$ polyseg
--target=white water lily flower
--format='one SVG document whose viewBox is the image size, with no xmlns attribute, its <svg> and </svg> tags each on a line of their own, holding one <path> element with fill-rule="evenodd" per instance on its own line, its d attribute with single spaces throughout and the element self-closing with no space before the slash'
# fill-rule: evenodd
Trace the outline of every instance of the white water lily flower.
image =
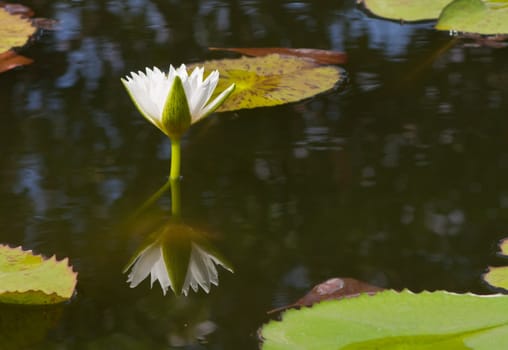
<svg viewBox="0 0 508 350">
<path fill-rule="evenodd" d="M 164 296 L 170 287 L 175 294 L 188 294 L 190 288 L 196 292 L 200 287 L 208 294 L 212 284 L 217 286 L 219 282 L 216 265 L 220 265 L 232 273 L 232 270 L 220 255 L 207 243 L 200 238 L 204 244 L 200 245 L 187 234 L 191 231 L 194 236 L 196 231 L 185 225 L 178 225 L 169 225 L 161 231 L 162 233 L 156 237 L 155 241 L 149 244 L 135 256 L 126 268 L 124 272 L 131 269 L 127 281 L 132 289 L 150 275 L 151 287 L 155 281 L 159 280 Z"/>
<path fill-rule="evenodd" d="M 235 84 L 230 86 L 209 103 L 209 101 L 219 81 L 219 73 L 216 69 L 203 79 L 204 67 L 196 67 L 189 76 L 186 66 L 183 64 L 176 69 L 171 65 L 167 75 L 157 68 L 146 68 L 146 73 L 139 71 L 138 73 L 132 72 L 121 80 L 133 101 L 143 116 L 168 136 L 178 138 L 193 124 L 215 111 L 234 90 Z"/>
</svg>

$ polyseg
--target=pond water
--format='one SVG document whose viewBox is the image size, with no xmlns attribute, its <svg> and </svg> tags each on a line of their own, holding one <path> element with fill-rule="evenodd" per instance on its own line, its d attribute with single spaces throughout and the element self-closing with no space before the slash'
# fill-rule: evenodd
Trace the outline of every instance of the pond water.
<svg viewBox="0 0 508 350">
<path fill-rule="evenodd" d="M 370 17 L 352 1 L 204 1 L 174 0 L 48 1 L 24 1 L 38 16 L 59 20 L 59 31 L 45 32 L 23 53 L 36 61 L 30 66 L 0 75 L 0 243 L 21 246 L 47 256 L 68 257 L 79 275 L 77 294 L 42 332 L 22 324 L 3 334 L 24 339 L 23 349 L 258 349 L 257 330 L 268 318 L 267 311 L 296 301 L 314 285 L 332 277 L 351 277 L 384 287 L 397 289 L 490 292 L 479 278 L 489 264 L 502 264 L 495 254 L 497 241 L 508 233 L 508 50 L 472 46 L 432 29 L 432 23 L 404 25 Z M 120 82 L 121 76 L 149 65 L 163 68 L 223 56 L 209 53 L 206 47 L 262 47 L 266 46 L 332 49 L 348 52 L 348 82 L 342 89 L 288 106 L 216 114 L 190 129 L 182 143 L 182 214 L 186 222 L 210 233 L 218 250 L 233 264 L 234 274 L 219 268 L 220 286 L 184 297 L 163 296 L 157 281 L 151 290 L 148 280 L 131 290 L 122 269 L 143 240 L 143 229 L 124 224 L 133 212 L 168 179 L 170 152 L 168 139 L 139 115 Z M 168 212 L 172 198 L 166 192 L 152 210 Z"/>
</svg>

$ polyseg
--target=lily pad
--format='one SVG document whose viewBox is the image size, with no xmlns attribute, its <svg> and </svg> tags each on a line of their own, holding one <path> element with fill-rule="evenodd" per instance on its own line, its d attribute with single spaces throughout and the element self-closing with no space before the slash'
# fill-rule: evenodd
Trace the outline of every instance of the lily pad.
<svg viewBox="0 0 508 350">
<path fill-rule="evenodd" d="M 241 48 L 221 48 L 209 47 L 209 50 L 214 51 L 224 51 L 240 53 L 240 54 L 248 56 L 264 56 L 275 53 L 288 56 L 302 57 L 313 60 L 317 63 L 322 64 L 343 64 L 347 63 L 347 56 L 345 53 L 337 51 L 305 48 L 295 48 L 273 47 L 267 47 L 253 48 L 249 47 Z"/>
<path fill-rule="evenodd" d="M 206 71 L 219 70 L 220 80 L 216 90 L 218 94 L 232 84 L 236 84 L 235 90 L 217 111 L 229 111 L 279 105 L 303 100 L 332 89 L 345 79 L 345 73 L 341 68 L 334 66 L 323 66 L 307 59 L 276 54 L 266 56 L 258 57 L 244 57 L 237 59 L 228 59 L 207 61 L 190 66 L 190 70 L 195 66 L 204 66 Z"/>
<path fill-rule="evenodd" d="M 508 349 L 508 296 L 500 295 L 481 296 L 470 294 L 454 294 L 444 291 L 415 294 L 408 291 L 398 292 L 390 290 L 371 295 L 363 294 L 357 297 L 322 302 L 311 307 L 284 312 L 282 321 L 273 321 L 264 326 L 260 333 L 264 341 L 262 350 L 309 349 L 363 349 L 425 349 L 442 350 L 475 349 L 479 350 Z"/>
<path fill-rule="evenodd" d="M 369 11 L 378 16 L 381 17 L 394 20 L 407 21 L 415 21 L 430 20 L 438 18 L 442 10 L 451 0 L 412 0 L 362 0 L 363 4 Z"/>
<path fill-rule="evenodd" d="M 508 266 L 502 266 L 498 267 L 490 267 L 487 273 L 482 277 L 487 283 L 496 288 L 500 288 L 504 289 L 508 291 Z M 500 251 L 498 254 L 502 256 L 508 256 L 508 237 L 507 239 L 502 240 L 499 245 Z"/>
<path fill-rule="evenodd" d="M 77 275 L 68 264 L 68 259 L 57 261 L 54 256 L 48 259 L 35 255 L 30 251 L 23 251 L 21 247 L 13 248 L 4 245 L 0 245 L 0 302 L 14 304 L 29 304 L 33 305 L 54 304 L 62 302 L 71 298 L 75 288 Z"/>
<path fill-rule="evenodd" d="M 12 48 L 24 46 L 29 38 L 38 30 L 32 25 L 30 21 L 18 15 L 10 13 L 3 8 L 0 7 L 0 54 Z"/>
<path fill-rule="evenodd" d="M 436 29 L 443 30 L 451 30 L 459 32 L 472 33 L 476 33 L 485 35 L 508 34 L 508 0 L 454 0 L 447 6 L 443 10 L 436 25 Z"/>
</svg>

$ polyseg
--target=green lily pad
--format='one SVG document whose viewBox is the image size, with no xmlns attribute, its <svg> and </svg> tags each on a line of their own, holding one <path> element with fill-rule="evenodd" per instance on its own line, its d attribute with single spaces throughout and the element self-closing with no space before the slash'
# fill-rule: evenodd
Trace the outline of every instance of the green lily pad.
<svg viewBox="0 0 508 350">
<path fill-rule="evenodd" d="M 372 296 L 366 294 L 356 297 L 323 302 L 308 308 L 287 311 L 283 316 L 282 321 L 273 321 L 264 326 L 261 331 L 264 350 L 310 349 L 346 349 L 350 350 L 399 349 L 422 349 L 445 350 L 471 349 L 486 350 L 508 348 L 508 296 L 499 295 L 481 296 L 470 294 L 454 294 L 442 291 L 415 294 L 408 291 L 398 292 L 391 290 L 380 292 Z"/>
<path fill-rule="evenodd" d="M 504 34 L 508 34 L 508 0 L 454 0 L 447 6 L 443 10 L 436 25 L 436 29 L 443 30 L 450 30 L 467 33 L 474 33 L 486 35 Z"/>
<path fill-rule="evenodd" d="M 220 93 L 233 83 L 237 84 L 235 90 L 217 111 L 229 111 L 279 105 L 298 101 L 306 99 L 334 88 L 337 84 L 345 79 L 345 73 L 341 68 L 334 66 L 323 66 L 307 59 L 276 54 L 257 57 L 244 57 L 237 59 L 228 59 L 207 61 L 190 66 L 191 70 L 195 66 L 204 66 L 206 71 L 219 70 L 220 78 L 216 93 Z"/>
<path fill-rule="evenodd" d="M 487 283 L 496 288 L 500 288 L 508 290 L 508 266 L 502 266 L 498 267 L 489 267 L 488 272 L 482 276 Z M 501 241 L 499 245 L 500 251 L 498 254 L 502 256 L 508 256 L 508 238 Z"/>
<path fill-rule="evenodd" d="M 442 10 L 451 0 L 401 0 L 363 0 L 364 5 L 369 11 L 378 16 L 381 17 L 394 20 L 407 21 L 415 21 L 430 20 L 438 18 Z"/>
<path fill-rule="evenodd" d="M 13 248 L 4 245 L 0 245 L 0 302 L 14 304 L 29 304 L 33 305 L 52 304 L 63 302 L 71 298 L 75 288 L 77 275 L 68 264 L 68 259 L 57 261 L 54 256 L 48 259 L 42 257 L 37 255 L 33 255 L 31 251 L 23 251 L 21 247 Z"/>
</svg>

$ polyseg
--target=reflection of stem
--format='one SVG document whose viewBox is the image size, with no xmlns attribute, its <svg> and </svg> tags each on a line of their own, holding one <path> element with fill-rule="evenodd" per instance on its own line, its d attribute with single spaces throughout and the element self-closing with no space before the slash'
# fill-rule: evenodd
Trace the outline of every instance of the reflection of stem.
<svg viewBox="0 0 508 350">
<path fill-rule="evenodd" d="M 161 188 L 148 199 L 136 210 L 132 216 L 133 218 L 138 216 L 138 215 L 144 211 L 159 199 L 162 195 L 165 192 L 169 189 L 171 185 L 171 181 L 168 180 Z"/>
<path fill-rule="evenodd" d="M 458 42 L 458 38 L 454 37 L 439 48 L 429 56 L 426 60 L 416 67 L 410 72 L 407 75 L 404 79 L 406 82 L 411 80 L 414 78 L 431 64 L 440 56 L 446 52 Z"/>
<path fill-rule="evenodd" d="M 169 189 L 171 189 L 172 200 L 171 211 L 173 216 L 180 217 L 181 213 L 180 187 L 180 167 L 181 143 L 179 138 L 173 138 L 171 141 L 171 161 L 170 176 L 168 181 L 139 207 L 138 208 L 131 217 L 131 219 L 135 218 L 151 206 Z"/>
<path fill-rule="evenodd" d="M 178 219 L 181 215 L 181 201 L 180 180 L 181 179 L 177 178 L 176 179 L 172 179 L 169 181 L 171 185 L 171 196 L 172 200 L 171 207 L 172 215 Z"/>
<path fill-rule="evenodd" d="M 177 180 L 180 176 L 180 167 L 181 145 L 180 138 L 172 138 L 171 141 L 171 159 L 170 176 L 170 180 Z"/>
</svg>

